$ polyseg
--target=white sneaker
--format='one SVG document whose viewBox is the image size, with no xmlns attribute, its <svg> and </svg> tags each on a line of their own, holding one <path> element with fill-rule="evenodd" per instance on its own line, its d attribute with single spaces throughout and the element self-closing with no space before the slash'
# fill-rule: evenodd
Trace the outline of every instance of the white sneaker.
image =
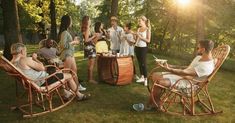
<svg viewBox="0 0 235 123">
<path fill-rule="evenodd" d="M 142 83 L 146 80 L 143 78 L 138 79 L 136 82 L 138 83 Z"/>
<path fill-rule="evenodd" d="M 87 89 L 80 84 L 80 86 L 78 88 L 79 91 L 85 91 Z"/>
<path fill-rule="evenodd" d="M 148 86 L 148 82 L 146 78 L 144 81 L 144 86 Z"/>
<path fill-rule="evenodd" d="M 64 90 L 64 97 L 67 98 L 68 98 L 73 95 L 71 91 L 70 93 L 71 90 L 69 91 L 65 89 Z"/>
</svg>

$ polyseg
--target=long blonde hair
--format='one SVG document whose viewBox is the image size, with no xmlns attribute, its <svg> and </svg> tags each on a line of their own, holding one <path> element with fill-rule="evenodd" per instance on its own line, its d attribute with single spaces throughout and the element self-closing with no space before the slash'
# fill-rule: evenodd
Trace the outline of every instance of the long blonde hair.
<svg viewBox="0 0 235 123">
<path fill-rule="evenodd" d="M 142 20 L 146 22 L 145 23 L 149 30 L 151 30 L 151 26 L 149 18 L 148 20 L 145 16 L 140 16 L 140 18 L 138 18 Z"/>
</svg>

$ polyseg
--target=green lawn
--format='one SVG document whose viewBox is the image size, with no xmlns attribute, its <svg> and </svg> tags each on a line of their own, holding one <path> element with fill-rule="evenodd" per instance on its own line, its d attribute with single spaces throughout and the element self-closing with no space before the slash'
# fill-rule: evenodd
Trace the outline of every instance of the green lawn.
<svg viewBox="0 0 235 123">
<path fill-rule="evenodd" d="M 114 86 L 103 83 L 96 85 L 88 83 L 84 83 L 82 84 L 89 89 L 84 93 L 92 93 L 92 99 L 82 102 L 74 101 L 67 106 L 55 112 L 46 114 L 42 116 L 29 119 L 23 119 L 20 111 L 11 111 L 10 106 L 15 104 L 15 87 L 14 80 L 10 78 L 2 71 L 0 71 L 0 83 L 1 81 L 0 90 L 0 123 L 13 122 L 29 122 L 42 123 L 46 122 L 65 123 L 63 122 L 72 123 L 139 123 L 158 123 L 165 122 L 169 123 L 174 122 L 194 122 L 199 123 L 203 122 L 210 123 L 229 123 L 235 122 L 234 113 L 235 115 L 235 82 L 234 73 L 222 70 L 220 70 L 214 78 L 209 88 L 209 92 L 211 92 L 212 100 L 216 108 L 216 109 L 223 110 L 223 113 L 215 116 L 194 116 L 196 117 L 188 116 L 174 116 L 160 112 L 152 111 L 136 112 L 132 110 L 132 104 L 140 102 L 146 103 L 147 98 L 148 94 L 147 88 L 140 84 L 133 82 L 132 84 L 124 86 Z M 83 58 L 82 52 L 76 53 L 77 63 L 79 70 L 78 72 L 80 77 L 86 81 L 86 65 L 86 61 L 78 61 Z M 164 58 L 169 59 L 170 63 L 181 64 L 188 64 L 188 61 L 183 61 L 180 59 L 176 59 L 168 57 L 156 56 L 160 58 Z M 148 61 L 148 68 L 149 70 L 154 67 L 154 62 L 151 54 L 149 54 Z M 34 50 L 35 46 L 29 46 L 31 52 L 35 51 Z"/>
</svg>

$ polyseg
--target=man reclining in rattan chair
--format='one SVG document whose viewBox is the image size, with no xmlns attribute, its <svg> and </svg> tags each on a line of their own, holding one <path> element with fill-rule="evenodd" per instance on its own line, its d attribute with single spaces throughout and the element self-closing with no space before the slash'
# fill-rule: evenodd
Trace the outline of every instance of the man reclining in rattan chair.
<svg viewBox="0 0 235 123">
<path fill-rule="evenodd" d="M 165 87 L 169 87 L 173 86 L 176 82 L 184 76 L 193 79 L 191 78 L 198 80 L 202 80 L 204 79 L 212 73 L 215 67 L 215 62 L 212 56 L 212 52 L 211 52 L 214 47 L 214 42 L 209 40 L 201 40 L 203 41 L 199 41 L 199 44 L 197 48 L 197 52 L 201 55 L 196 56 L 189 66 L 185 69 L 175 69 L 166 63 L 162 64 L 158 64 L 159 66 L 163 68 L 170 73 L 167 73 L 167 74 L 163 72 L 161 73 L 153 73 L 151 78 L 153 82 L 158 82 L 156 83 Z M 160 100 L 162 88 L 158 87 L 156 87 L 153 93 L 153 97 L 155 98 L 157 104 L 161 103 L 160 102 Z M 134 103 L 133 108 L 138 111 L 144 109 L 144 105 L 140 103 L 141 104 L 135 104 Z M 181 85 L 177 85 L 181 88 L 187 88 L 187 83 L 183 81 L 185 80 L 181 80 L 182 82 L 178 83 Z M 149 104 L 147 105 L 147 109 L 150 109 L 152 106 L 153 108 L 153 101 L 150 96 Z"/>
<path fill-rule="evenodd" d="M 43 65 L 37 58 L 37 54 L 35 53 L 31 56 L 33 57 L 27 57 L 27 50 L 24 44 L 20 43 L 16 43 L 11 46 L 11 53 L 13 56 L 11 62 L 18 68 L 29 78 L 33 80 L 35 80 L 47 77 L 49 74 L 45 71 L 46 69 Z M 82 100 L 87 99 L 88 96 L 91 96 L 80 93 L 77 89 L 77 84 L 79 84 L 75 82 L 74 79 L 70 73 L 62 73 L 57 75 L 56 75 L 59 79 L 63 79 L 63 78 L 68 81 L 70 89 L 74 91 L 75 92 L 76 90 L 76 94 L 78 98 L 78 100 Z M 55 79 L 51 78 L 52 79 L 48 79 L 47 84 L 49 85 L 59 80 Z M 36 83 L 39 87 L 41 86 L 45 86 L 45 81 L 38 81 L 38 83 Z M 65 90 L 65 94 L 68 95 L 66 92 Z"/>
</svg>

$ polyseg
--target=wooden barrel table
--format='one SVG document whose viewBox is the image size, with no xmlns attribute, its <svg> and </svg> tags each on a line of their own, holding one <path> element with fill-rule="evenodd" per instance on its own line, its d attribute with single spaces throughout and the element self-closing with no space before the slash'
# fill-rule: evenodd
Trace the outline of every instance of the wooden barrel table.
<svg viewBox="0 0 235 123">
<path fill-rule="evenodd" d="M 131 56 L 115 57 L 117 56 L 105 56 L 99 55 L 97 61 L 97 69 L 100 82 L 101 81 L 103 81 L 110 84 L 115 85 L 124 85 L 129 84 L 132 82 L 133 78 L 134 68 L 132 58 Z"/>
</svg>

